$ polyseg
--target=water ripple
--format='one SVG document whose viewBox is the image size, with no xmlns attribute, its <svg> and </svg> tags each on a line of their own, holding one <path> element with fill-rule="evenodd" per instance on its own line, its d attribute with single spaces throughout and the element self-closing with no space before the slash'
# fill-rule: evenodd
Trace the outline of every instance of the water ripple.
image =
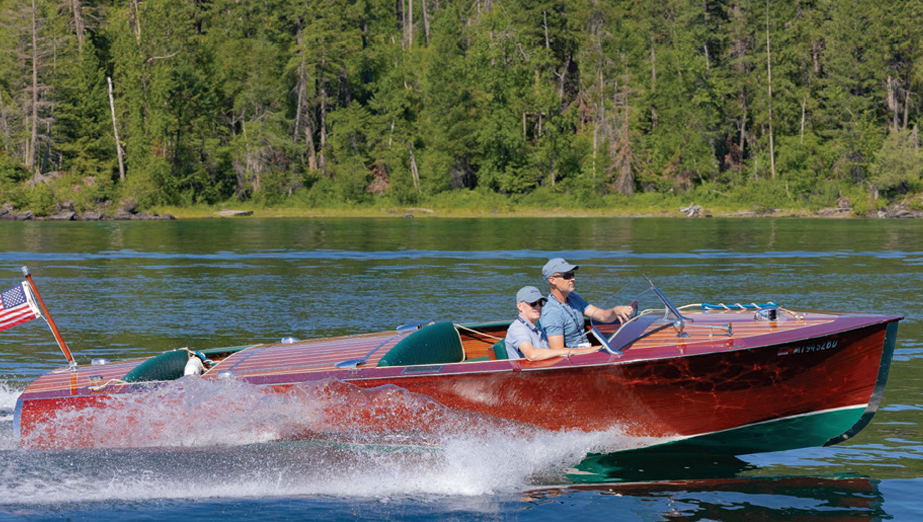
<svg viewBox="0 0 923 522">
<path fill-rule="evenodd" d="M 90 252 L 42 252 L 8 251 L 3 253 L 6 263 L 64 261 L 143 259 L 164 260 L 189 260 L 224 261 L 269 259 L 278 261 L 319 259 L 326 260 L 452 259 L 544 259 L 561 256 L 571 260 L 600 259 L 678 259 L 682 260 L 699 259 L 783 259 L 788 261 L 808 258 L 825 259 L 836 258 L 904 259 L 910 264 L 923 264 L 923 252 L 881 251 L 806 251 L 802 250 L 786 251 L 750 252 L 715 250 L 694 250 L 671 252 L 637 252 L 629 250 L 471 250 L 421 250 L 417 249 L 366 251 L 319 249 L 301 251 L 280 249 L 275 249 L 246 251 L 219 251 L 208 253 L 168 252 L 125 250 Z"/>
</svg>

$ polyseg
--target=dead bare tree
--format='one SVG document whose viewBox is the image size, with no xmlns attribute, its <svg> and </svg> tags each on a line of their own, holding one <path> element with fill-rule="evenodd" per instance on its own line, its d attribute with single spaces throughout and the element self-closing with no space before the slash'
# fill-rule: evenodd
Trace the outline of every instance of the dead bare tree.
<svg viewBox="0 0 923 522">
<path fill-rule="evenodd" d="M 112 82 L 111 78 L 107 76 L 108 92 L 112 117 L 114 133 L 114 137 L 116 144 L 119 168 L 120 180 L 124 182 L 125 176 L 125 172 L 123 160 L 123 153 L 119 139 L 117 122 L 114 102 Z"/>
<path fill-rule="evenodd" d="M 623 88 L 621 92 L 617 83 L 613 94 L 614 124 L 617 129 L 611 140 L 609 153 L 611 161 L 610 170 L 616 178 L 614 188 L 623 195 L 630 195 L 634 193 L 634 180 L 631 165 L 634 158 L 628 123 L 630 110 L 628 88 Z"/>
<path fill-rule="evenodd" d="M 772 83 L 771 66 L 770 43 L 769 18 L 769 0 L 766 1 L 766 34 L 767 66 L 768 88 L 768 123 L 770 150 L 771 176 L 774 180 L 776 174 L 774 156 L 774 139 L 772 123 Z"/>
<path fill-rule="evenodd" d="M 424 26 L 425 37 L 427 48 L 430 43 L 430 29 L 428 12 L 427 5 L 427 0 L 421 0 L 422 6 L 422 10 Z"/>
<path fill-rule="evenodd" d="M 299 21 L 297 40 L 301 56 L 298 71 L 298 81 L 296 87 L 296 116 L 293 131 L 293 141 L 297 143 L 303 126 L 305 141 L 305 148 L 308 155 L 308 166 L 310 170 L 317 170 L 318 166 L 313 134 L 314 129 L 311 120 L 308 101 L 307 90 L 308 82 L 307 51 L 304 47 L 304 33 Z"/>
<path fill-rule="evenodd" d="M 71 0 L 71 4 L 74 22 L 74 30 L 78 44 L 78 51 L 82 54 L 84 40 L 85 24 L 80 0 Z"/>
<path fill-rule="evenodd" d="M 406 25 L 408 37 L 407 38 L 408 42 L 407 49 L 408 51 L 412 49 L 413 39 L 413 0 L 408 0 L 408 9 Z"/>
<path fill-rule="evenodd" d="M 650 89 L 653 96 L 655 92 L 656 86 L 656 65 L 655 42 L 655 38 L 653 34 L 651 36 L 650 58 L 651 70 L 651 85 Z M 651 108 L 651 125 L 652 129 L 656 127 L 658 122 L 658 119 L 656 103 L 652 103 Z"/>
<path fill-rule="evenodd" d="M 320 105 L 320 152 L 318 156 L 318 166 L 322 173 L 326 176 L 326 162 L 325 151 L 327 139 L 326 114 L 327 112 L 327 89 L 323 71 L 326 66 L 326 55 L 324 54 L 320 63 L 320 77 L 318 77 Z"/>
<path fill-rule="evenodd" d="M 413 143 L 412 140 L 409 144 L 409 157 L 412 177 L 414 186 L 418 193 L 421 193 L 420 181 L 419 172 L 413 151 Z"/>
<path fill-rule="evenodd" d="M 31 95 L 31 119 L 30 123 L 31 133 L 30 139 L 26 149 L 26 155 L 25 162 L 27 169 L 33 170 L 35 153 L 37 147 L 39 86 L 38 81 L 39 56 L 38 47 L 38 23 L 36 14 L 37 8 L 35 0 L 31 0 L 31 8 L 30 12 L 31 22 L 31 70 L 32 74 Z"/>
<path fill-rule="evenodd" d="M 56 39 L 46 33 L 45 20 L 42 14 L 41 0 L 31 0 L 27 3 L 23 3 L 18 16 L 22 35 L 17 50 L 24 77 L 29 79 L 18 86 L 22 95 L 17 102 L 22 109 L 21 124 L 26 138 L 21 149 L 23 162 L 27 168 L 33 171 L 36 181 L 41 169 L 38 160 L 42 155 L 41 150 L 43 145 L 52 146 L 51 133 L 53 122 L 50 78 L 54 73 L 56 51 Z"/>
<path fill-rule="evenodd" d="M 4 103 L 2 94 L 3 90 L 0 88 L 0 130 L 3 136 L 4 152 L 9 154 L 10 130 L 10 125 L 5 103 Z"/>
</svg>

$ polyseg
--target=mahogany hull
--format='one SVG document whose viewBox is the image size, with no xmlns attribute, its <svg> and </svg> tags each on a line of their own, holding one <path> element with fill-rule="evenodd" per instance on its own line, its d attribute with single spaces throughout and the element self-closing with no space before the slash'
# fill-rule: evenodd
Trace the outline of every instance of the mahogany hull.
<svg viewBox="0 0 923 522">
<path fill-rule="evenodd" d="M 816 344 L 836 343 L 836 348 L 795 355 L 779 355 L 780 350 L 790 349 L 786 343 L 744 350 L 614 364 L 584 365 L 555 371 L 529 370 L 405 378 L 392 381 L 403 388 L 435 399 L 446 406 L 533 425 L 553 431 L 577 430 L 600 431 L 616 429 L 637 437 L 689 439 L 761 423 L 843 410 L 850 429 L 871 407 L 877 409 L 872 402 L 876 386 L 884 387 L 878 379 L 888 325 L 878 325 L 818 339 Z M 722 447 L 723 442 L 703 444 L 670 444 L 674 449 L 739 454 L 785 449 L 785 441 L 773 440 L 768 443 L 757 441 Z M 822 444 L 846 432 L 835 425 L 835 433 L 812 434 L 815 441 Z M 363 387 L 379 385 L 378 381 L 350 381 Z"/>
<path fill-rule="evenodd" d="M 399 341 L 392 333 L 319 341 L 309 345 L 312 359 L 291 362 L 299 347 L 261 346 L 248 348 L 220 363 L 230 375 L 269 394 L 289 394 L 305 383 L 325 382 L 324 393 L 345 395 L 389 385 L 434 401 L 442 408 L 530 428 L 554 431 L 615 432 L 654 439 L 650 445 L 631 451 L 660 451 L 707 452 L 733 455 L 836 443 L 853 435 L 867 423 L 879 405 L 895 343 L 899 317 L 856 315 L 843 317 L 826 315 L 793 327 L 755 325 L 744 315 L 703 316 L 700 320 L 738 321 L 756 333 L 729 338 L 705 337 L 678 340 L 671 332 L 652 337 L 617 356 L 603 352 L 540 362 L 496 360 L 376 368 L 372 357 L 368 367 L 338 368 L 332 363 L 377 345 L 387 349 Z M 116 379 L 140 363 L 135 361 L 104 368 L 82 368 L 76 372 L 57 370 L 36 381 L 19 397 L 15 421 L 23 447 L 50 448 L 106 445 L 98 437 L 97 413 L 118 406 L 117 398 L 158 388 L 166 381 L 107 385 L 98 381 Z M 350 420 L 285 434 L 288 439 L 333 438 L 345 431 L 386 434 L 444 429 L 445 415 L 420 415 L 419 410 L 399 405 L 357 412 L 350 401 L 332 401 L 327 408 L 329 417 Z M 65 412 L 70 420 L 66 425 L 50 421 Z M 211 372 L 203 377 L 217 379 L 220 372 Z M 140 417 L 120 422 L 144 422 Z"/>
</svg>

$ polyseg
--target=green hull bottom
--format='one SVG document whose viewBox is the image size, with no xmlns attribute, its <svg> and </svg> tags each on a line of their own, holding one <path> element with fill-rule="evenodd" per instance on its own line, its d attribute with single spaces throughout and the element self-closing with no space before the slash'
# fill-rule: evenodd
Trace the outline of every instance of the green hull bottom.
<svg viewBox="0 0 923 522">
<path fill-rule="evenodd" d="M 808 447 L 819 447 L 840 441 L 839 437 L 854 427 L 868 411 L 864 405 L 855 407 L 821 412 L 754 424 L 748 426 L 671 441 L 635 449 L 628 449 L 606 454 L 590 454 L 568 472 L 568 478 L 576 483 L 608 481 L 645 481 L 659 479 L 673 479 L 733 476 L 736 472 L 746 468 L 747 464 L 735 456 L 753 453 L 778 451 Z M 440 452 L 442 448 L 412 444 L 337 441 L 333 440 L 296 440 L 278 442 L 282 445 L 306 446 L 348 451 L 401 452 L 411 451 Z"/>
<path fill-rule="evenodd" d="M 786 450 L 807 447 L 819 447 L 828 445 L 828 441 L 848 432 L 863 416 L 867 407 L 863 405 L 770 421 L 728 430 L 671 441 L 643 448 L 618 452 L 619 455 L 650 453 L 705 453 L 715 455 L 738 455 Z"/>
</svg>

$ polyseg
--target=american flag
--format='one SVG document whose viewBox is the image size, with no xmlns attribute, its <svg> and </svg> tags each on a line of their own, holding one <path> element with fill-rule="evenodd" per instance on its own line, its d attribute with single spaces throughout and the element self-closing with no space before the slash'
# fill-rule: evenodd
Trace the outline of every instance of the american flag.
<svg viewBox="0 0 923 522">
<path fill-rule="evenodd" d="M 37 318 L 38 316 L 29 304 L 26 295 L 25 283 L 22 283 L 0 293 L 0 331 L 7 329 L 14 326 Z"/>
</svg>

